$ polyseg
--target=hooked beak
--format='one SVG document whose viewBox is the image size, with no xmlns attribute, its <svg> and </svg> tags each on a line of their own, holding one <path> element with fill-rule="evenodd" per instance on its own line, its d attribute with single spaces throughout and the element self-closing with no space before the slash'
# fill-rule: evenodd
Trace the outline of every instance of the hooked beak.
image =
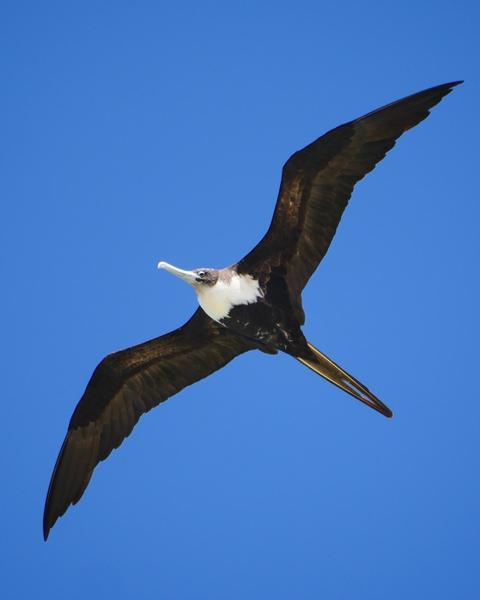
<svg viewBox="0 0 480 600">
<path fill-rule="evenodd" d="M 157 266 L 158 269 L 163 269 L 178 277 L 182 279 L 191 285 L 195 283 L 197 278 L 197 274 L 193 271 L 189 271 L 178 268 L 164 261 L 160 261 Z"/>
</svg>

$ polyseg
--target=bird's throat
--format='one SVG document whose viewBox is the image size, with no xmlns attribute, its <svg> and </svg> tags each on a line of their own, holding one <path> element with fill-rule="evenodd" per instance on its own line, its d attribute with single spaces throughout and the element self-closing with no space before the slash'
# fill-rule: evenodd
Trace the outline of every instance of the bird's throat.
<svg viewBox="0 0 480 600">
<path fill-rule="evenodd" d="M 220 277 L 215 285 L 202 287 L 197 290 L 197 296 L 200 305 L 207 315 L 211 317 L 214 321 L 220 322 L 227 317 L 234 306 L 245 304 L 250 304 L 256 302 L 264 296 L 258 281 L 247 275 L 238 275 L 236 273 L 227 278 Z"/>
</svg>

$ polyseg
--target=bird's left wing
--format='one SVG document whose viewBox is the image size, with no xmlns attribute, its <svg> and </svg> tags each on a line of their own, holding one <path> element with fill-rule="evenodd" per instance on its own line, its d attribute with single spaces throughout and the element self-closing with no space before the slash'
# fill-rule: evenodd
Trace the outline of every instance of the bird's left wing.
<svg viewBox="0 0 480 600">
<path fill-rule="evenodd" d="M 52 526 L 71 504 L 78 502 L 87 486 L 95 466 L 109 455 L 130 433 L 141 415 L 187 386 L 209 375 L 222 367 L 238 355 L 257 346 L 223 327 L 212 320 L 199 308 L 189 321 L 177 330 L 142 344 L 108 355 L 96 368 L 72 416 L 67 433 L 55 465 L 49 487 L 45 506 L 43 526 L 46 540 Z"/>
<path fill-rule="evenodd" d="M 257 246 L 238 263 L 238 272 L 254 273 L 257 278 L 267 278 L 272 269 L 280 267 L 286 269 L 291 290 L 296 297 L 291 299 L 298 302 L 301 292 L 327 251 L 355 184 L 371 171 L 392 147 L 401 135 L 427 117 L 431 109 L 461 81 L 456 81 L 431 88 L 399 100 L 334 129 L 291 156 L 284 166 L 278 199 L 269 229 Z M 298 306 L 298 318 L 303 321 L 302 309 Z"/>
</svg>

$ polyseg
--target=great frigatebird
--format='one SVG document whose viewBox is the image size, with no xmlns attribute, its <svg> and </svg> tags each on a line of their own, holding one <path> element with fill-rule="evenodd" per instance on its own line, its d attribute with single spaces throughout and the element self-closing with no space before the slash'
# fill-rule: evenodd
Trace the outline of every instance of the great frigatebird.
<svg viewBox="0 0 480 600">
<path fill-rule="evenodd" d="M 188 322 L 177 330 L 139 345 L 109 355 L 97 366 L 73 414 L 51 478 L 45 506 L 43 526 L 46 540 L 52 526 L 70 505 L 79 501 L 97 464 L 106 458 L 130 433 L 141 415 L 187 386 L 211 374 L 240 354 L 255 349 L 272 354 L 285 352 L 345 391 L 386 416 L 392 417 L 391 410 L 364 386 L 306 340 L 301 328 L 305 321 L 300 294 L 327 251 L 355 184 L 374 168 L 403 133 L 427 117 L 430 109 L 462 81 L 457 81 L 430 88 L 390 104 L 332 130 L 290 157 L 284 166 L 277 203 L 269 229 L 257 246 L 235 265 L 222 269 L 205 268 L 192 270 L 181 270 L 162 261 L 158 266 L 183 279 L 194 287 L 200 306 Z"/>
</svg>

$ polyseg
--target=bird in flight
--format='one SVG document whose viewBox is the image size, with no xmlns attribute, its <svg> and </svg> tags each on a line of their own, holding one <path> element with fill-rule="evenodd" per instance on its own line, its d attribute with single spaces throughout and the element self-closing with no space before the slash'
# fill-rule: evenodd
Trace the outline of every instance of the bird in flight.
<svg viewBox="0 0 480 600">
<path fill-rule="evenodd" d="M 157 266 L 184 280 L 194 288 L 200 306 L 186 324 L 174 331 L 136 346 L 108 355 L 97 366 L 73 414 L 52 474 L 45 505 L 43 527 L 45 541 L 56 521 L 70 506 L 80 500 L 98 463 L 106 458 L 129 435 L 140 416 L 189 385 L 213 373 L 244 352 L 258 350 L 270 354 L 284 352 L 346 392 L 387 417 L 393 416 L 391 410 L 363 385 L 306 339 L 301 328 L 305 320 L 301 297 L 302 291 L 327 251 L 356 183 L 375 167 L 405 131 L 415 126 L 429 115 L 429 111 L 461 81 L 457 81 L 433 87 L 392 103 L 330 131 L 290 157 L 283 167 L 280 189 L 271 224 L 261 241 L 238 263 L 223 269 L 206 268 L 184 270 L 162 261 Z"/>
</svg>

